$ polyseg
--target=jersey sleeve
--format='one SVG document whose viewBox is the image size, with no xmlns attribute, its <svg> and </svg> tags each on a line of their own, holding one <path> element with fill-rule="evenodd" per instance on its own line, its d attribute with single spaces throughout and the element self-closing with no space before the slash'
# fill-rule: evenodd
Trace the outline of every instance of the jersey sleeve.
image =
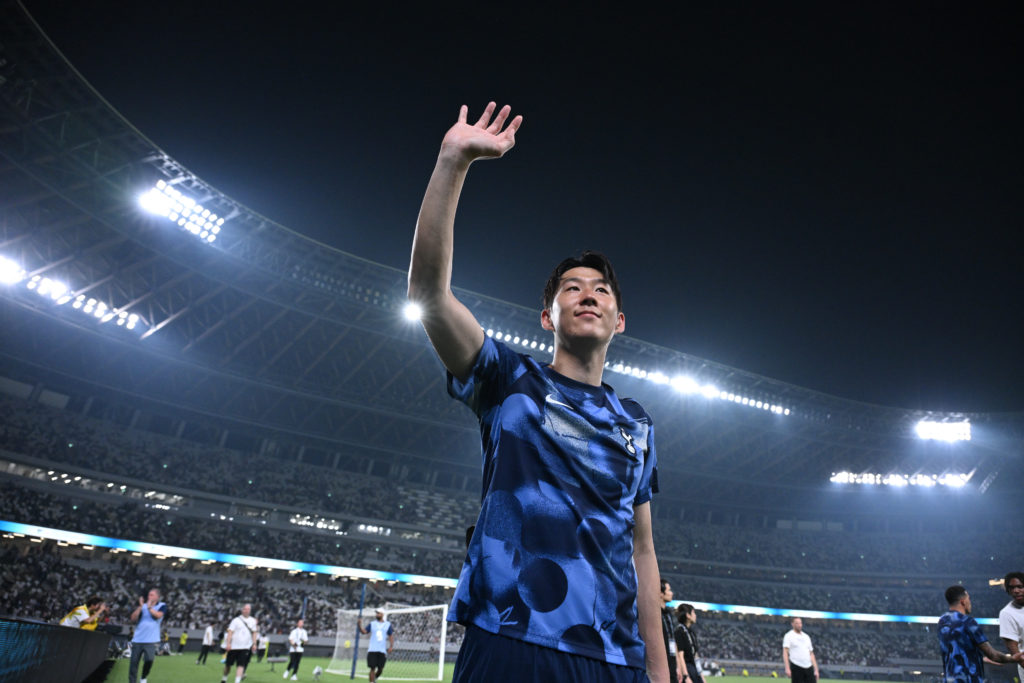
<svg viewBox="0 0 1024 683">
<path fill-rule="evenodd" d="M 447 372 L 447 390 L 452 397 L 464 403 L 482 418 L 490 407 L 499 404 L 508 387 L 525 372 L 522 357 L 500 342 L 485 336 L 483 344 L 468 378 L 464 383 Z"/>
<path fill-rule="evenodd" d="M 648 425 L 647 446 L 644 456 L 644 462 L 636 495 L 634 501 L 634 505 L 639 505 L 650 501 L 655 493 L 659 492 L 657 469 L 657 454 L 655 444 L 655 437 L 653 421 L 640 404 L 631 399 L 623 399 L 623 407 L 632 418 L 638 422 L 643 422 Z"/>
</svg>

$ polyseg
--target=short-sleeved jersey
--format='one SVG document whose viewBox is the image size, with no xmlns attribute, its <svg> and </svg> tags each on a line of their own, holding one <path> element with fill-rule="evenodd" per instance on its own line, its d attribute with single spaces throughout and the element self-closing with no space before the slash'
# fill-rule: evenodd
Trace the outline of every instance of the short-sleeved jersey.
<svg viewBox="0 0 1024 683">
<path fill-rule="evenodd" d="M 988 641 L 979 624 L 971 617 L 951 609 L 938 620 L 938 636 L 947 683 L 983 683 L 985 679 L 983 660 L 983 654 L 980 648 L 980 644 Z"/>
<path fill-rule="evenodd" d="M 382 621 L 373 620 L 368 624 L 369 636 L 368 652 L 375 652 L 386 653 L 388 644 L 387 637 L 393 635 L 394 631 L 390 622 L 386 620 Z"/>
<path fill-rule="evenodd" d="M 1017 642 L 1020 648 L 1024 650 L 1024 607 L 1018 607 L 1011 601 L 999 612 L 999 634 L 1000 638 L 1009 639 Z M 1017 664 L 1019 680 L 1024 681 L 1024 666 Z"/>
<path fill-rule="evenodd" d="M 308 641 L 308 633 L 304 628 L 296 627 L 290 633 L 288 637 L 289 647 L 289 652 L 303 652 L 304 643 Z"/>
<path fill-rule="evenodd" d="M 250 650 L 254 644 L 254 638 L 258 637 L 257 633 L 258 623 L 254 617 L 238 615 L 229 623 L 228 630 L 231 634 L 231 650 Z"/>
<path fill-rule="evenodd" d="M 78 628 L 85 628 L 82 623 L 90 617 L 87 605 L 80 605 L 73 609 L 60 620 L 60 625 Z"/>
<path fill-rule="evenodd" d="M 657 490 L 656 459 L 651 418 L 635 401 L 619 398 L 608 384 L 596 387 L 574 381 L 486 336 L 469 379 L 464 383 L 449 375 L 448 392 L 468 405 L 479 418 L 483 450 L 482 505 L 448 616 L 449 620 L 474 625 L 493 633 L 621 665 L 644 668 L 644 646 L 637 626 L 637 580 L 633 560 L 634 506 L 647 502 Z"/>
</svg>

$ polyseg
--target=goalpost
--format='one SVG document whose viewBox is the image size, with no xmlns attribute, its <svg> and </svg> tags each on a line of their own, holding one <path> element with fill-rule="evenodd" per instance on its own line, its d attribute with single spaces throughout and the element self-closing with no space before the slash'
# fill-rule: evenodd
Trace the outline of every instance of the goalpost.
<svg viewBox="0 0 1024 683">
<path fill-rule="evenodd" d="M 394 647 L 378 680 L 401 681 L 430 681 L 443 680 L 446 644 L 448 634 L 446 616 L 448 606 L 444 604 L 420 607 L 399 606 L 389 603 L 384 606 L 384 618 L 392 624 L 394 639 Z M 375 618 L 373 610 L 343 609 L 338 611 L 336 642 L 332 659 L 326 671 L 351 678 L 368 678 L 366 659 L 369 636 L 358 632 L 357 619 L 362 616 L 364 628 Z"/>
</svg>

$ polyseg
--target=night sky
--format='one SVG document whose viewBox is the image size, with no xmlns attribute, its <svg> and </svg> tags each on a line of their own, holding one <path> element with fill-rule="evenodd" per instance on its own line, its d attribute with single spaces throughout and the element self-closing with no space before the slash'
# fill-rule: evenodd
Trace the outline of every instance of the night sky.
<svg viewBox="0 0 1024 683">
<path fill-rule="evenodd" d="M 24 0 L 31 13 L 83 76 L 140 131 L 197 175 L 253 209 L 304 235 L 380 263 L 405 269 L 418 207 L 443 134 L 465 102 L 473 119 L 490 98 L 526 116 L 515 147 L 504 159 L 473 164 L 457 223 L 454 285 L 538 309 L 543 280 L 561 257 L 587 247 L 610 254 L 622 280 L 628 335 L 841 397 L 892 406 L 963 411 L 1023 411 L 1024 161 L 1024 3 L 822 3 L 714 2 L 665 10 L 637 9 L 641 3 L 592 4 L 579 12 L 486 4 L 459 15 L 445 2 L 410 6 L 357 3 L 95 2 Z"/>
</svg>

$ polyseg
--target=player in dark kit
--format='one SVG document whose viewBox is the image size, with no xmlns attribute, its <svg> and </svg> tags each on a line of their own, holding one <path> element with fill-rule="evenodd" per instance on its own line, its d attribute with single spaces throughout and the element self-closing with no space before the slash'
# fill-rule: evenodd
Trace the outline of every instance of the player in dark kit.
<svg viewBox="0 0 1024 683">
<path fill-rule="evenodd" d="M 473 410 L 481 425 L 483 453 L 483 500 L 448 618 L 468 626 L 453 681 L 541 680 L 615 682 L 668 681 L 667 656 L 661 630 L 658 568 L 652 540 L 650 501 L 658 486 L 652 420 L 638 403 L 618 396 L 602 379 L 607 349 L 614 335 L 625 331 L 621 293 L 610 261 L 599 253 L 587 252 L 559 263 L 545 286 L 540 325 L 554 336 L 552 362 L 541 363 L 486 335 L 473 315 L 451 291 L 453 229 L 457 202 L 470 164 L 477 159 L 499 157 L 512 148 L 523 117 L 510 118 L 509 106 L 498 110 L 492 102 L 472 125 L 463 106 L 456 123 L 446 134 L 419 213 L 409 274 L 409 299 L 422 307 L 422 325 L 448 373 L 448 392 Z"/>
</svg>

